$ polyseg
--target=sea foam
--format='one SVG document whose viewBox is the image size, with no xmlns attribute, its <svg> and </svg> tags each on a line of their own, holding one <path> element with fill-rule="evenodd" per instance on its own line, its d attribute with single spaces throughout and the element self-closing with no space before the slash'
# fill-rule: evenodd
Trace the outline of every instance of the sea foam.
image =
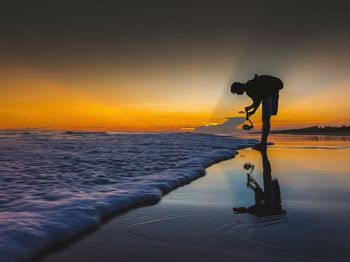
<svg viewBox="0 0 350 262">
<path fill-rule="evenodd" d="M 250 146 L 255 142 L 251 140 L 244 140 L 228 137 L 199 134 L 141 134 L 50 132 L 1 132 L 0 136 L 1 164 L 0 177 L 1 188 L 0 195 L 0 261 L 16 261 L 28 258 L 52 244 L 69 238 L 101 223 L 101 218 L 138 204 L 159 201 L 164 194 L 203 175 L 205 168 L 213 164 L 233 157 L 239 148 Z"/>
</svg>

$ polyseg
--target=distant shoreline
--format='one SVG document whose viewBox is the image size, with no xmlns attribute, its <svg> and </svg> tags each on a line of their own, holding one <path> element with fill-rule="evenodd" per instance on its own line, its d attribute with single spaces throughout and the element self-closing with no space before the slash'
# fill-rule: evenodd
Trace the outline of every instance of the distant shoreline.
<svg viewBox="0 0 350 262">
<path fill-rule="evenodd" d="M 350 132 L 297 132 L 279 131 L 272 131 L 269 133 L 274 134 L 282 134 L 299 135 L 323 135 L 340 136 L 350 136 Z"/>
<path fill-rule="evenodd" d="M 326 126 L 324 127 L 314 126 L 303 128 L 298 129 L 280 130 L 271 131 L 270 133 L 273 134 L 285 134 L 306 135 L 324 135 L 345 136 L 349 136 L 350 134 L 350 126 L 344 126 L 346 125 L 339 127 Z"/>
</svg>

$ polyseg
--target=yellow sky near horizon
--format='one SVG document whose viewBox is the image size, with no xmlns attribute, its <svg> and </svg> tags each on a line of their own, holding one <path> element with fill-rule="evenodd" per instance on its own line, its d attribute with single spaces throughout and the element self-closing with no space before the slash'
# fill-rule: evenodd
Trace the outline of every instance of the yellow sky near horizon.
<svg viewBox="0 0 350 262">
<path fill-rule="evenodd" d="M 13 128 L 31 128 L 77 130 L 166 131 L 181 131 L 212 123 L 223 123 L 227 117 L 242 116 L 237 113 L 252 102 L 245 96 L 233 96 L 230 92 L 231 82 L 246 82 L 256 74 L 266 74 L 281 77 L 286 87 L 281 91 L 279 113 L 273 120 L 272 129 L 303 127 L 313 125 L 350 125 L 350 118 L 347 113 L 350 109 L 348 101 L 350 80 L 350 45 L 348 4 L 345 0 L 341 3 L 318 2 L 316 6 L 312 1 L 270 1 L 223 1 L 219 3 L 211 3 L 204 1 L 174 1 L 170 3 L 162 1 L 112 1 L 104 3 L 97 2 L 88 5 L 73 1 L 57 1 L 54 5 L 48 1 L 32 3 L 27 2 L 7 1 L 0 10 L 2 14 L 0 50 L 0 129 Z M 252 118 L 256 127 L 260 126 L 261 110 Z"/>
<path fill-rule="evenodd" d="M 189 66 L 181 72 L 170 70 L 156 73 L 148 71 L 137 74 L 133 78 L 129 75 L 115 77 L 113 73 L 98 75 L 91 75 L 87 72 L 79 74 L 75 77 L 59 77 L 53 74 L 33 70 L 13 68 L 2 70 L 0 75 L 2 79 L 1 86 L 2 94 L 0 98 L 0 116 L 1 128 L 31 128 L 81 130 L 159 131 L 180 131 L 202 125 L 213 123 L 222 123 L 227 117 L 240 116 L 237 112 L 250 102 L 249 98 L 230 95 L 229 85 L 232 80 L 232 74 L 229 67 L 215 68 L 193 68 Z M 302 79 L 303 75 L 298 79 L 291 81 L 287 78 L 285 82 L 285 87 L 281 92 L 279 114 L 273 118 L 273 129 L 301 127 L 312 125 L 336 125 L 349 124 L 349 118 L 346 113 L 349 109 L 348 98 L 350 81 L 342 81 L 329 83 L 310 92 L 301 92 L 300 86 L 303 82 L 308 83 Z M 257 127 L 260 127 L 260 110 L 252 119 Z M 159 78 L 152 78 L 152 73 Z"/>
</svg>

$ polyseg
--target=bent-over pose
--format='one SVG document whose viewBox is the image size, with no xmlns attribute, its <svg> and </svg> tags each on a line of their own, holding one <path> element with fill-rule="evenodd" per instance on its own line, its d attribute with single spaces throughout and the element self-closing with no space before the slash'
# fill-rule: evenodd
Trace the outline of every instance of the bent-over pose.
<svg viewBox="0 0 350 262">
<path fill-rule="evenodd" d="M 283 88 L 283 82 L 279 78 L 267 75 L 257 75 L 252 79 L 245 83 L 236 82 L 231 85 L 231 91 L 233 94 L 242 95 L 244 92 L 252 99 L 253 103 L 245 108 L 248 117 L 254 114 L 262 102 L 262 128 L 261 141 L 254 148 L 259 149 L 266 147 L 267 141 L 268 136 L 270 131 L 270 119 L 272 115 L 277 115 L 278 107 L 279 94 L 279 90 Z"/>
</svg>

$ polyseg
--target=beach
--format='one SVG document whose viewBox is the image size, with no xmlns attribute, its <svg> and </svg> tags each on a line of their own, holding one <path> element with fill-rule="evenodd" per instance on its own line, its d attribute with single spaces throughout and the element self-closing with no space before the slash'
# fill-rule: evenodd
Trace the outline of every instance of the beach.
<svg viewBox="0 0 350 262">
<path fill-rule="evenodd" d="M 34 260 L 51 262 L 60 261 L 198 261 L 350 261 L 350 241 L 348 217 L 350 216 L 350 181 L 349 175 L 350 143 L 349 139 L 318 136 L 289 137 L 276 135 L 271 138 L 275 144 L 269 147 L 265 156 L 258 152 L 250 149 L 241 149 L 235 158 L 218 163 L 206 169 L 205 176 L 164 196 L 158 204 L 138 208 L 113 217 L 94 231 L 89 233 L 77 240 L 50 249 Z M 263 205 L 257 204 L 261 190 L 270 196 Z M 239 207 L 241 212 L 233 212 L 234 207 Z M 272 172 L 266 172 L 269 165 Z"/>
<path fill-rule="evenodd" d="M 211 135 L 184 133 L 141 133 L 85 132 L 45 131 L 5 131 L 0 133 L 0 151 L 7 153 L 0 156 L 0 183 L 2 187 L 0 194 L 0 261 L 23 261 L 58 243 L 69 240 L 96 228 L 108 217 L 135 207 L 158 202 L 167 193 L 204 175 L 207 167 L 235 156 L 238 149 L 254 145 L 254 140 Z"/>
<path fill-rule="evenodd" d="M 280 1 L 276 0 L 228 1 L 36 1 L 1 1 L 0 77 L 0 262 L 74 262 L 78 261 L 164 262 L 350 262 L 350 118 L 348 114 L 350 110 L 350 1 Z"/>
</svg>

